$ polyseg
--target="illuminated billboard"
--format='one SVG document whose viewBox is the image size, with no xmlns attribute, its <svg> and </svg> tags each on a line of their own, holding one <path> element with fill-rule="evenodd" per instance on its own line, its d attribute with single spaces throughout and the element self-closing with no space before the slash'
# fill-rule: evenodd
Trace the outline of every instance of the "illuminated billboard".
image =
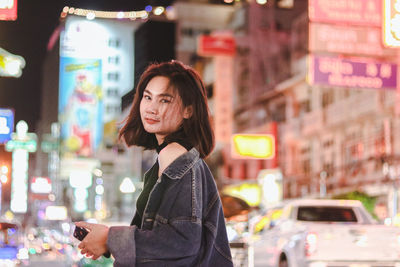
<svg viewBox="0 0 400 267">
<path fill-rule="evenodd" d="M 10 140 L 11 140 L 11 136 L 13 131 L 14 123 L 14 114 L 13 110 L 9 109 L 0 109 L 0 144 L 3 144 Z"/>
<path fill-rule="evenodd" d="M 16 20 L 17 18 L 17 0 L 0 0 L 0 20 Z"/>
<path fill-rule="evenodd" d="M 316 22 L 337 23 L 343 23 L 356 25 L 375 26 L 380 27 L 382 23 L 381 20 L 382 4 L 381 0 L 309 0 L 309 19 Z"/>
<path fill-rule="evenodd" d="M 88 157 L 93 155 L 94 151 L 98 148 L 102 138 L 103 126 L 102 118 L 103 108 L 101 84 L 102 72 L 101 59 L 87 59 L 60 57 L 60 65 L 59 120 L 61 124 L 62 151 L 66 153 L 71 153 L 75 155 Z"/>
<path fill-rule="evenodd" d="M 198 46 L 197 51 L 199 55 L 208 56 L 222 55 L 226 55 L 231 56 L 235 54 L 236 45 L 235 44 L 235 39 L 230 35 L 200 35 L 198 38 Z"/>
<path fill-rule="evenodd" d="M 25 66 L 25 61 L 23 57 L 12 54 L 5 50 L 1 48 L 0 49 L 0 76 L 7 77 L 14 77 L 19 78 L 22 74 L 22 70 Z"/>
<path fill-rule="evenodd" d="M 308 80 L 310 84 L 344 87 L 366 88 L 381 89 L 396 89 L 397 85 L 397 65 L 389 62 L 379 62 L 369 59 L 357 58 L 345 59 L 347 58 L 310 55 L 309 59 L 308 74 Z"/>
<path fill-rule="evenodd" d="M 273 135 L 265 134 L 236 134 L 232 136 L 231 149 L 231 153 L 233 158 L 241 158 L 264 159 L 270 159 L 275 157 L 275 138 Z"/>
<path fill-rule="evenodd" d="M 372 56 L 395 56 L 395 51 L 391 49 L 386 49 L 382 46 L 381 39 L 382 41 L 380 28 L 375 27 L 357 26 L 343 26 L 331 24 L 313 23 L 309 23 L 309 49 L 313 52 L 325 52 Z"/>
<path fill-rule="evenodd" d="M 383 33 L 383 42 L 385 46 L 390 47 L 400 47 L 400 5 L 399 1 L 389 0 L 384 0 L 384 6 L 383 25 L 382 29 Z"/>
</svg>

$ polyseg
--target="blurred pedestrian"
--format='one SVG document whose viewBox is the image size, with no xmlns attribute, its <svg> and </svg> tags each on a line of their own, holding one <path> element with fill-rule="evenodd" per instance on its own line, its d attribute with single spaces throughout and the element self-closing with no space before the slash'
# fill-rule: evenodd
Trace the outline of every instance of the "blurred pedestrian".
<svg viewBox="0 0 400 267">
<path fill-rule="evenodd" d="M 114 266 L 233 266 L 225 224 L 221 202 L 213 176 L 203 159 L 213 150 L 214 138 L 211 126 L 205 87 L 199 75 L 191 68 L 177 61 L 150 65 L 141 77 L 137 87 L 132 107 L 124 125 L 119 134 L 128 146 L 136 145 L 149 149 L 157 149 L 158 157 L 155 163 L 144 175 L 144 187 L 137 201 L 135 214 L 130 226 L 120 226 L 108 227 L 104 225 L 77 221 L 76 225 L 88 229 L 89 233 L 79 245 L 82 254 L 97 259 L 109 250 L 115 259 Z"/>
</svg>

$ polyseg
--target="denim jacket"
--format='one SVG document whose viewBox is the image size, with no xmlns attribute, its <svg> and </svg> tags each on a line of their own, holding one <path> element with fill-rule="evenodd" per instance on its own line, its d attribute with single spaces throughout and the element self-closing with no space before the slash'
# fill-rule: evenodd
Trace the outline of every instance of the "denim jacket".
<svg viewBox="0 0 400 267">
<path fill-rule="evenodd" d="M 114 266 L 118 267 L 133 266 L 209 266 L 228 267 L 233 266 L 225 224 L 221 202 L 214 179 L 206 163 L 199 156 L 199 152 L 193 147 L 190 151 L 180 156 L 165 169 L 150 194 L 148 202 L 144 211 L 141 230 L 135 226 L 118 226 L 110 227 L 107 242 L 108 248 L 115 259 Z"/>
</svg>

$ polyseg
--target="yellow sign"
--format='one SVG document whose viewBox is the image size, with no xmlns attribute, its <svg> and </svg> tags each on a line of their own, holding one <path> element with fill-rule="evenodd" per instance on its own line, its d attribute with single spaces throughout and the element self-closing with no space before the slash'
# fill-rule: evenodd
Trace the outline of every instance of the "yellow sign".
<svg viewBox="0 0 400 267">
<path fill-rule="evenodd" d="M 224 194 L 232 196 L 237 197 L 244 200 L 248 205 L 253 207 L 259 205 L 261 200 L 261 190 L 260 185 L 259 185 L 255 183 L 254 184 L 248 183 L 244 183 L 242 184 L 234 184 L 225 186 L 223 190 L 222 191 Z"/>
<path fill-rule="evenodd" d="M 232 136 L 231 148 L 232 158 L 243 158 L 266 159 L 270 159 L 275 157 L 275 139 L 273 135 L 253 134 L 237 134 Z"/>
</svg>

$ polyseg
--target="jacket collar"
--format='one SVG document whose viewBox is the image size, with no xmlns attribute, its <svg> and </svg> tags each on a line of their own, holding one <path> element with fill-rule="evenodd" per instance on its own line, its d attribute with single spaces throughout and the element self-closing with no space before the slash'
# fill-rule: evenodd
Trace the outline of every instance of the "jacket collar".
<svg viewBox="0 0 400 267">
<path fill-rule="evenodd" d="M 199 153 L 196 148 L 192 148 L 191 150 L 180 156 L 171 163 L 163 172 L 163 174 L 164 174 L 171 179 L 181 179 L 186 172 L 199 160 Z"/>
</svg>

